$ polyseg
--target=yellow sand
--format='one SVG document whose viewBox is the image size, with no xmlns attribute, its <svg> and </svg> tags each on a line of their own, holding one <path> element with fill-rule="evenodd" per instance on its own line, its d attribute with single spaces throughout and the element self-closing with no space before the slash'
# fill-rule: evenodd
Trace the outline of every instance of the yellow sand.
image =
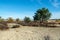
<svg viewBox="0 0 60 40">
<path fill-rule="evenodd" d="M 0 31 L 0 40 L 44 40 L 44 36 L 48 36 L 46 35 L 50 36 L 50 40 L 59 40 L 60 38 L 60 28 L 51 28 L 39 27 L 32 27 L 22 26 L 19 28 L 11 29 L 3 31 Z"/>
</svg>

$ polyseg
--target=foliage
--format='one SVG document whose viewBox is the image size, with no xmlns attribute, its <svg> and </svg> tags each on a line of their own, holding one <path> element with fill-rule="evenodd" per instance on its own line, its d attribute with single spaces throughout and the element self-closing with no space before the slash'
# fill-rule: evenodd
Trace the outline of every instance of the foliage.
<svg viewBox="0 0 60 40">
<path fill-rule="evenodd" d="M 44 39 L 46 40 L 50 40 L 50 36 L 46 35 L 48 36 L 44 36 Z"/>
<path fill-rule="evenodd" d="M 0 22 L 4 22 L 4 20 L 1 16 L 0 18 Z"/>
<path fill-rule="evenodd" d="M 19 28 L 21 26 L 19 25 L 15 25 L 11 28 Z"/>
<path fill-rule="evenodd" d="M 18 19 L 17 17 L 16 21 L 20 21 L 19 17 Z"/>
<path fill-rule="evenodd" d="M 20 22 L 21 25 L 26 26 L 40 26 L 40 22 L 38 22 L 32 21 L 28 23 L 21 21 L 23 22 Z"/>
<path fill-rule="evenodd" d="M 12 17 L 9 17 L 7 21 L 8 22 L 10 23 L 15 21 L 13 19 Z"/>
<path fill-rule="evenodd" d="M 28 17 L 25 17 L 24 20 L 24 22 L 28 23 L 32 20 Z"/>
<path fill-rule="evenodd" d="M 20 19 L 18 17 L 15 21 L 16 23 L 20 23 Z"/>
<path fill-rule="evenodd" d="M 56 22 L 60 22 L 60 19 L 56 19 Z"/>
<path fill-rule="evenodd" d="M 1 24 L 0 25 L 0 30 L 5 30 L 10 28 L 5 25 Z"/>
<path fill-rule="evenodd" d="M 41 21 L 42 22 L 48 20 L 51 16 L 51 14 L 48 9 L 44 8 L 40 9 L 38 9 L 33 17 L 34 19 L 34 21 Z"/>
</svg>

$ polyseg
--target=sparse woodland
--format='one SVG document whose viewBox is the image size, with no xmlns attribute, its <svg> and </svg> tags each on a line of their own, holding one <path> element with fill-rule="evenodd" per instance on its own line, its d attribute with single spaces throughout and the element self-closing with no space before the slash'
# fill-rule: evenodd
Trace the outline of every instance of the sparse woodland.
<svg viewBox="0 0 60 40">
<path fill-rule="evenodd" d="M 49 20 L 51 16 L 51 12 L 49 12 L 49 10 L 47 8 L 42 8 L 37 10 L 33 17 L 33 20 L 31 20 L 32 19 L 26 16 L 23 20 L 24 21 L 20 20 L 20 18 L 13 19 L 12 17 L 9 17 L 9 18 L 5 19 L 1 17 L 0 17 L 0 29 L 8 29 L 7 23 L 15 23 L 20 25 L 17 25 L 11 28 L 16 28 L 16 26 L 23 25 L 23 26 L 36 26 L 37 28 L 38 26 L 45 26 L 45 27 L 50 27 L 51 26 L 51 27 L 55 27 L 56 22 L 59 22 L 59 23 L 56 24 L 60 24 L 60 20 L 59 19 L 56 19 L 56 22 L 51 22 L 50 23 L 47 20 Z M 52 26 L 51 25 L 52 25 Z M 6 27 L 6 28 L 5 28 Z"/>
</svg>

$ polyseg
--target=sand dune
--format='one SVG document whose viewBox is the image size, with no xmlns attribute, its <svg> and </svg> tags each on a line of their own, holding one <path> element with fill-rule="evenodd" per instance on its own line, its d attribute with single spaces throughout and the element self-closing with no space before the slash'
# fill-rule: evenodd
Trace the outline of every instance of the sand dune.
<svg viewBox="0 0 60 40">
<path fill-rule="evenodd" d="M 23 27 L 12 29 L 7 30 L 3 31 L 0 31 L 0 40 L 44 40 L 44 36 L 50 35 L 48 36 L 50 36 L 50 40 L 59 40 L 60 38 L 60 28 L 51 28 L 39 27 L 33 27 L 21 26 Z"/>
</svg>

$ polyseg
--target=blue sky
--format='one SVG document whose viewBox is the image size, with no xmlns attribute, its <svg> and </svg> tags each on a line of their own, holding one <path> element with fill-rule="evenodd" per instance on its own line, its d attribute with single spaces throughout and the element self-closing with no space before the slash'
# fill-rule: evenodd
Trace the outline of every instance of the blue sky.
<svg viewBox="0 0 60 40">
<path fill-rule="evenodd" d="M 37 9 L 45 7 L 49 9 L 49 11 L 52 13 L 52 17 L 50 18 L 55 19 L 56 17 L 56 19 L 60 18 L 60 0 L 0 0 L 0 16 L 4 17 L 2 18 L 6 18 L 10 17 L 23 19 L 26 15 L 27 16 L 31 18 L 33 18 L 33 16 Z"/>
</svg>

